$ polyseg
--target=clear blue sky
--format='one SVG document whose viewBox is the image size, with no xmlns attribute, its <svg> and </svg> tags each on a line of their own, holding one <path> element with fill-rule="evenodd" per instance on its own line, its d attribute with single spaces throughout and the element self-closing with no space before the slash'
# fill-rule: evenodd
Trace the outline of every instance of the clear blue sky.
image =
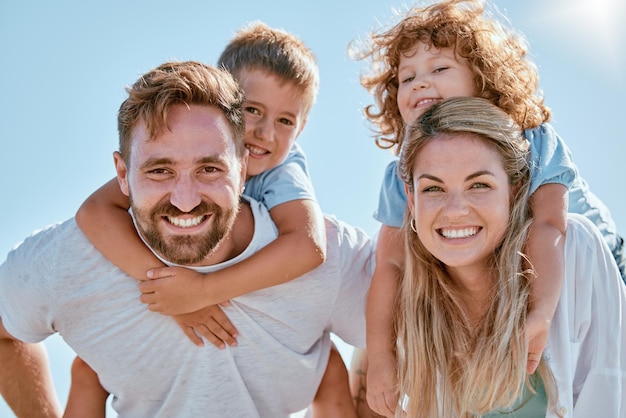
<svg viewBox="0 0 626 418">
<path fill-rule="evenodd" d="M 235 30 L 253 19 L 298 34 L 316 53 L 321 71 L 321 87 L 317 103 L 299 140 L 308 156 L 317 196 L 324 210 L 373 234 L 379 228 L 371 215 L 376 205 L 382 171 L 393 155 L 376 147 L 360 110 L 371 101 L 357 80 L 364 63 L 350 61 L 346 54 L 347 43 L 392 18 L 392 7 L 401 8 L 408 2 L 400 0 L 362 0 L 301 2 L 285 1 L 236 1 L 218 2 L 182 0 L 177 2 L 112 0 L 108 2 L 3 0 L 0 4 L 0 77 L 2 84 L 0 107 L 0 138 L 4 163 L 0 168 L 3 216 L 0 222 L 0 262 L 12 246 L 34 230 L 72 216 L 85 197 L 115 174 L 111 154 L 117 147 L 116 112 L 125 95 L 124 86 L 133 83 L 140 74 L 168 60 L 198 60 L 213 64 Z M 593 190 L 611 209 L 622 235 L 626 234 L 625 164 L 626 150 L 625 106 L 626 94 L 626 6 L 621 0 L 499 0 L 494 2 L 527 37 L 540 70 L 542 87 L 553 114 L 554 125 L 570 147 L 581 173 Z M 67 395 L 69 365 L 74 355 L 57 337 L 47 343 L 58 393 L 63 403 Z M 0 417 L 12 415 L 0 399 Z"/>
</svg>

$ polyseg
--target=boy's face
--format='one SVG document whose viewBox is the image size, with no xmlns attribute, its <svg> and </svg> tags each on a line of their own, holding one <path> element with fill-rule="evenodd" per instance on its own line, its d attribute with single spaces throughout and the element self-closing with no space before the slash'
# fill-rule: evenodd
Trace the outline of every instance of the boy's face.
<svg viewBox="0 0 626 418">
<path fill-rule="evenodd" d="M 453 97 L 461 97 L 476 96 L 478 92 L 474 80 L 474 76 L 465 59 L 456 57 L 452 48 L 446 48 L 438 49 L 418 41 L 413 48 L 401 55 L 398 70 L 398 83 L 397 104 L 402 117 L 405 123 L 412 123 L 431 105 L 439 101 Z"/>
<path fill-rule="evenodd" d="M 308 108 L 307 100 L 301 92 L 293 83 L 284 81 L 277 77 L 262 70 L 247 70 L 240 73 L 239 82 L 245 94 L 244 112 L 246 126 L 245 145 L 249 152 L 247 178 L 254 176 L 277 166 L 284 161 L 297 137 L 305 126 Z"/>
</svg>

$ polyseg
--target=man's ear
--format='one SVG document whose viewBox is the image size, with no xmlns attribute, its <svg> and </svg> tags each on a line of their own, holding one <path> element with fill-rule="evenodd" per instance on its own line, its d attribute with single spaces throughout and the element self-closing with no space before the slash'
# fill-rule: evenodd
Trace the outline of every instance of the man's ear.
<svg viewBox="0 0 626 418">
<path fill-rule="evenodd" d="M 117 150 L 113 154 L 114 162 L 116 170 L 118 183 L 123 194 L 129 197 L 129 191 L 128 182 L 127 175 L 128 177 L 128 172 L 126 164 L 123 159 L 121 154 Z"/>
<path fill-rule="evenodd" d="M 241 166 L 240 170 L 242 171 L 240 172 L 241 178 L 241 183 L 239 193 L 243 193 L 245 187 L 245 183 L 247 179 L 247 167 L 248 161 L 249 151 L 246 149 L 240 161 Z"/>
</svg>

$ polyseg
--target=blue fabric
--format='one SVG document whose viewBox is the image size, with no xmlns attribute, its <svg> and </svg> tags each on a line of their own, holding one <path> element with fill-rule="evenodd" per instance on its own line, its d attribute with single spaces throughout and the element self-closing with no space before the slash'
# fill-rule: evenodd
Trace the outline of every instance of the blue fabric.
<svg viewBox="0 0 626 418">
<path fill-rule="evenodd" d="M 295 142 L 285 161 L 273 168 L 250 178 L 245 185 L 244 194 L 260 202 L 270 210 L 277 205 L 290 201 L 303 199 L 312 200 L 316 200 L 312 183 L 309 174 L 305 154 L 299 146 Z"/>
<path fill-rule="evenodd" d="M 545 123 L 536 128 L 525 130 L 524 134 L 530 143 L 531 193 L 544 184 L 557 183 L 565 185 L 569 190 L 569 212 L 581 214 L 590 220 L 598 227 L 622 270 L 625 262 L 622 248 L 623 242 L 617 233 L 615 224 L 608 209 L 600 199 L 590 191 L 586 181 L 579 175 L 578 170 L 572 160 L 571 152 L 564 142 L 549 123 Z M 407 205 L 407 199 L 404 189 L 404 184 L 398 173 L 398 160 L 394 160 L 386 167 L 379 195 L 379 205 L 374 214 L 374 218 L 385 225 L 398 228 L 402 226 Z"/>
<path fill-rule="evenodd" d="M 547 410 L 547 397 L 542 380 L 538 374 L 530 376 L 535 393 L 533 394 L 529 389 L 527 385 L 524 386 L 524 391 L 521 397 L 517 399 L 513 406 L 506 410 L 493 412 L 483 416 L 483 418 L 495 418 L 499 417 L 520 418 L 530 418 L 545 417 Z"/>
</svg>

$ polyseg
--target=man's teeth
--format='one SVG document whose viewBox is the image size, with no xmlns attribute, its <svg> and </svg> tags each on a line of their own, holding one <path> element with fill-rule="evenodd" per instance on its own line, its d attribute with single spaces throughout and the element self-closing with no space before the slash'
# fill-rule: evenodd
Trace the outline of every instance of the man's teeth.
<svg viewBox="0 0 626 418">
<path fill-rule="evenodd" d="M 479 227 L 470 227 L 472 228 L 456 229 L 441 229 L 441 233 L 444 237 L 449 238 L 463 238 L 475 235 L 478 231 Z"/>
<path fill-rule="evenodd" d="M 205 217 L 203 216 L 199 216 L 197 217 L 188 219 L 184 219 L 172 217 L 167 218 L 170 223 L 178 227 L 185 228 L 193 227 L 198 225 L 203 221 Z"/>
</svg>

